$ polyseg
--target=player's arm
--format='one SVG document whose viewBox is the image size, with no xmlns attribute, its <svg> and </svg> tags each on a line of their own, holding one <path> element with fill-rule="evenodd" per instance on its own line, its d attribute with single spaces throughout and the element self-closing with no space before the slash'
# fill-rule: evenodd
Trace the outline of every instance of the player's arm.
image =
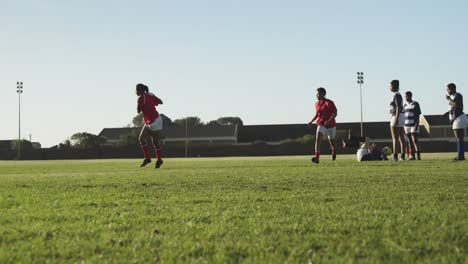
<svg viewBox="0 0 468 264">
<path fill-rule="evenodd" d="M 150 92 L 146 93 L 155 99 L 155 103 L 156 105 L 163 104 L 163 101 L 154 94 Z"/>
<path fill-rule="evenodd" d="M 396 113 L 395 116 L 396 114 L 396 119 L 397 121 L 402 113 L 402 97 L 400 96 L 395 96 Z"/>
<path fill-rule="evenodd" d="M 143 101 L 143 97 L 141 95 L 138 99 L 137 104 L 137 112 L 138 114 L 142 112 L 144 103 Z"/>
<path fill-rule="evenodd" d="M 420 116 L 422 112 L 421 111 L 419 103 L 416 103 L 415 110 L 415 127 L 418 128 L 420 124 Z"/>
<path fill-rule="evenodd" d="M 155 96 L 156 104 L 157 105 L 162 105 L 163 103 L 163 101 L 159 98 Z"/>
<path fill-rule="evenodd" d="M 308 127 L 309 127 L 314 123 L 312 122 L 316 122 L 315 121 L 319 116 L 317 111 L 316 113 L 312 120 L 308 123 Z"/>
<path fill-rule="evenodd" d="M 452 107 L 456 107 L 459 103 L 461 100 L 459 99 L 461 99 L 458 93 L 453 100 L 448 94 L 446 97 L 446 98 L 449 102 L 449 103 Z"/>
<path fill-rule="evenodd" d="M 326 125 L 330 122 L 336 118 L 337 114 L 337 109 L 334 103 L 332 101 L 330 105 L 330 106 L 332 114 L 330 118 L 325 122 L 325 126 Z"/>
</svg>

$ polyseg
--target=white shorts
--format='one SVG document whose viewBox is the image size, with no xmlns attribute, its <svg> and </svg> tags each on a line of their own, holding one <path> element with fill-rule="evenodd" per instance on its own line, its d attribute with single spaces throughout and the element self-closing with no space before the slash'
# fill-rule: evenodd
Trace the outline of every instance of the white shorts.
<svg viewBox="0 0 468 264">
<path fill-rule="evenodd" d="M 468 116 L 467 118 L 466 114 L 462 114 L 464 115 L 461 115 L 455 119 L 452 126 L 453 128 L 453 130 L 460 129 L 465 129 L 468 125 Z"/>
<path fill-rule="evenodd" d="M 161 116 L 159 116 L 150 124 L 146 124 L 145 127 L 147 127 L 152 131 L 158 131 L 163 129 L 163 122 Z"/>
<path fill-rule="evenodd" d="M 396 123 L 395 120 L 396 122 L 396 116 L 392 116 L 390 122 L 390 126 L 393 127 L 404 127 L 405 119 L 405 118 L 404 114 L 400 114 L 398 119 Z"/>
<path fill-rule="evenodd" d="M 420 130 L 418 125 L 418 127 L 414 126 L 406 126 L 404 127 L 405 131 L 405 132 L 407 135 L 412 134 L 419 134 Z"/>
<path fill-rule="evenodd" d="M 367 155 L 368 153 L 369 155 L 369 152 L 367 148 L 362 148 L 358 149 L 358 150 L 356 154 L 357 161 L 362 161 L 363 157 Z"/>
<path fill-rule="evenodd" d="M 317 132 L 319 132 L 327 136 L 331 140 L 335 139 L 336 133 L 336 127 L 330 128 L 326 128 L 325 126 L 321 125 L 320 124 L 317 128 Z"/>
</svg>

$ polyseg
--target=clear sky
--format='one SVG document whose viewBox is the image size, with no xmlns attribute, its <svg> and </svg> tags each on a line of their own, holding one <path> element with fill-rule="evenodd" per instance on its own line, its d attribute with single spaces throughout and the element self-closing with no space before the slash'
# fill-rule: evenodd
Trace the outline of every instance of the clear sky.
<svg viewBox="0 0 468 264">
<path fill-rule="evenodd" d="M 468 94 L 468 0 L 427 1 L 395 0 L 391 1 L 361 0 L 351 1 L 281 0 L 174 0 L 170 1 L 74 0 L 0 0 L 0 139 L 17 138 L 18 123 L 16 81 L 24 81 L 22 134 L 25 139 L 31 132 L 33 140 L 48 146 L 58 144 L 76 132 L 99 133 L 103 127 L 121 127 L 127 125 L 136 113 L 135 83 L 143 82 L 165 102 L 158 110 L 173 119 L 196 115 L 206 122 L 222 116 L 239 116 L 248 124 L 308 123 L 314 113 L 315 89 L 321 85 L 328 90 L 327 96 L 338 104 L 338 122 L 359 121 L 359 89 L 356 83 L 356 71 L 363 71 L 365 75 L 363 90 L 365 121 L 388 121 L 388 106 L 391 96 L 388 88 L 390 79 L 400 79 L 402 92 L 410 89 L 426 114 L 442 114 L 448 109 L 444 96 L 446 83 L 456 82 L 459 92 Z"/>
</svg>

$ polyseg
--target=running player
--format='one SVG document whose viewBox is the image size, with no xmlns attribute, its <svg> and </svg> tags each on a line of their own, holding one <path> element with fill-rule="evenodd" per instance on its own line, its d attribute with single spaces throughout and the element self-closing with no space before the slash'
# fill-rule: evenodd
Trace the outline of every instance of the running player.
<svg viewBox="0 0 468 264">
<path fill-rule="evenodd" d="M 155 164 L 155 168 L 160 168 L 163 163 L 161 155 L 161 149 L 159 141 L 160 137 L 160 132 L 163 128 L 163 124 L 162 119 L 156 109 L 156 106 L 163 104 L 162 100 L 157 97 L 153 94 L 149 92 L 149 90 L 147 86 L 143 84 L 137 84 L 136 89 L 136 93 L 138 97 L 137 113 L 143 113 L 143 116 L 145 124 L 143 127 L 139 137 L 139 141 L 145 158 L 140 166 L 143 167 L 152 162 L 149 156 L 149 151 L 147 143 L 147 138 L 151 137 L 153 145 L 155 149 L 156 155 L 157 160 Z"/>
<path fill-rule="evenodd" d="M 405 118 L 405 132 L 409 140 L 409 146 L 411 150 L 411 155 L 410 160 L 421 160 L 420 153 L 420 148 L 418 139 L 419 135 L 420 125 L 420 119 L 421 111 L 420 106 L 418 102 L 412 100 L 412 91 L 406 91 L 405 96 L 406 102 L 404 106 Z"/>
<path fill-rule="evenodd" d="M 337 110 L 334 102 L 330 100 L 325 98 L 326 92 L 324 88 L 321 87 L 317 89 L 317 93 L 316 95 L 318 100 L 315 105 L 316 113 L 314 117 L 308 124 L 309 128 L 315 120 L 317 125 L 315 148 L 315 155 L 312 159 L 312 162 L 319 163 L 320 151 L 320 147 L 323 135 L 328 136 L 332 154 L 332 160 L 336 160 L 336 146 L 335 142 L 336 130 L 336 123 L 335 119 L 337 115 Z"/>
<path fill-rule="evenodd" d="M 449 118 L 453 128 L 455 137 L 457 141 L 457 149 L 458 155 L 454 160 L 460 161 L 465 159 L 464 142 L 465 130 L 468 125 L 468 118 L 463 111 L 463 96 L 459 93 L 456 92 L 456 85 L 452 83 L 447 85 L 447 90 L 448 94 L 446 97 L 449 103 Z"/>
<path fill-rule="evenodd" d="M 405 146 L 406 148 L 404 137 L 405 137 L 404 128 L 403 129 L 405 120 L 403 109 L 403 100 L 401 95 L 399 92 L 399 80 L 392 80 L 390 84 L 390 89 L 393 94 L 393 98 L 390 104 L 390 112 L 391 116 L 390 127 L 392 137 L 393 145 L 393 156 L 392 161 L 398 161 L 397 140 L 400 144 L 401 156 L 400 160 L 405 160 Z"/>
</svg>

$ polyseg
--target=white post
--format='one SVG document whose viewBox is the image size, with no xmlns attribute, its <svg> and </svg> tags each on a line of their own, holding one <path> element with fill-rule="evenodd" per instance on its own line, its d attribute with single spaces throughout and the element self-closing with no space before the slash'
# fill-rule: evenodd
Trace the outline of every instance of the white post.
<svg viewBox="0 0 468 264">
<path fill-rule="evenodd" d="M 17 92 L 19 97 L 18 98 L 18 139 L 17 149 L 18 151 L 18 160 L 22 159 L 21 158 L 21 95 L 23 92 L 23 83 L 21 82 L 17 82 Z"/>
<path fill-rule="evenodd" d="M 361 137 L 365 136 L 364 135 L 363 128 L 363 110 L 362 93 L 362 85 L 364 82 L 363 72 L 357 72 L 357 83 L 359 84 L 360 88 L 360 116 L 361 118 L 360 123 Z"/>
<path fill-rule="evenodd" d="M 188 158 L 188 120 L 186 117 L 185 126 L 185 157 Z"/>
</svg>

